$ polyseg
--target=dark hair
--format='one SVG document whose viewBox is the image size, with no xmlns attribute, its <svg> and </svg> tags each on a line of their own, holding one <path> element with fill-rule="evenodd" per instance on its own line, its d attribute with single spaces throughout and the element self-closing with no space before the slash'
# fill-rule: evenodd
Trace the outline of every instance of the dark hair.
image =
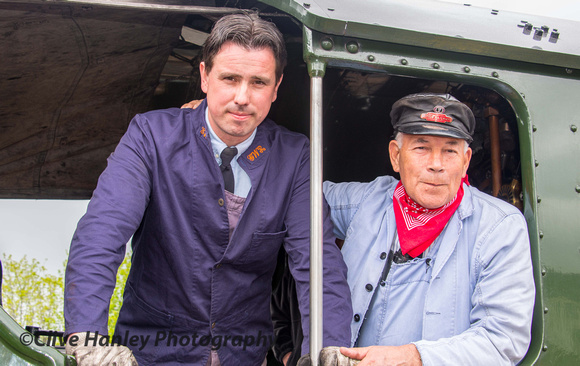
<svg viewBox="0 0 580 366">
<path fill-rule="evenodd" d="M 220 50 L 223 44 L 230 41 L 249 50 L 255 50 L 268 47 L 272 50 L 276 61 L 276 81 L 279 81 L 286 65 L 286 59 L 287 55 L 282 34 L 273 23 L 262 19 L 256 13 L 245 13 L 228 15 L 221 18 L 215 23 L 211 33 L 204 44 L 202 52 L 202 60 L 205 64 L 207 71 L 211 71 L 214 58 Z"/>
</svg>

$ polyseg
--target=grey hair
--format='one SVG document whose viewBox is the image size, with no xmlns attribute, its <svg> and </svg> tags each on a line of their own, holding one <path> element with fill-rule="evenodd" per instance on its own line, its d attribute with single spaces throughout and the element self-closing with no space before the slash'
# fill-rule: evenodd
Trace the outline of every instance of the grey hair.
<svg viewBox="0 0 580 366">
<path fill-rule="evenodd" d="M 261 19 L 256 13 L 248 12 L 249 13 L 227 15 L 221 18 L 215 23 L 213 28 L 203 47 L 202 54 L 202 60 L 205 64 L 208 73 L 213 65 L 213 60 L 220 50 L 223 44 L 227 42 L 232 42 L 239 46 L 249 50 L 257 50 L 265 48 L 270 48 L 274 55 L 276 62 L 276 82 L 278 82 L 282 76 L 287 60 L 287 54 L 283 37 L 281 33 L 274 23 Z"/>
<path fill-rule="evenodd" d="M 394 139 L 397 141 L 397 146 L 398 144 L 399 150 L 402 146 L 403 142 L 403 137 L 404 133 L 400 132 L 396 132 Z M 464 142 L 464 149 L 463 153 L 465 154 L 467 151 L 469 147 L 469 143 L 465 140 L 463 140 Z"/>
</svg>

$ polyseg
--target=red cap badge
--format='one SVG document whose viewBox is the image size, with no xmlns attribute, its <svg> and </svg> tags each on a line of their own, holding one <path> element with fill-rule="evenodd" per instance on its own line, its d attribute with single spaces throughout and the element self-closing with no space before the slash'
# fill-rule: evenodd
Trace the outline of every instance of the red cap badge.
<svg viewBox="0 0 580 366">
<path fill-rule="evenodd" d="M 442 106 L 436 106 L 433 108 L 434 112 L 425 113 L 421 114 L 420 118 L 428 121 L 444 123 L 448 123 L 452 122 L 452 118 L 444 114 L 446 109 Z"/>
</svg>

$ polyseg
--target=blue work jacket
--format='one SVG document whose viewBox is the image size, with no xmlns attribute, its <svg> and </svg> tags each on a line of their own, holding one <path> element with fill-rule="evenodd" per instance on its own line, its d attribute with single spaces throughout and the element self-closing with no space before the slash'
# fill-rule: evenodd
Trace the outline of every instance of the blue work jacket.
<svg viewBox="0 0 580 366">
<path fill-rule="evenodd" d="M 396 226 L 393 204 L 393 192 L 399 180 L 385 176 L 368 183 L 340 183 L 324 182 L 324 192 L 331 208 L 336 237 L 345 239 L 342 252 L 348 267 L 348 280 L 352 295 L 354 316 L 351 325 L 352 343 L 361 346 L 377 345 L 394 346 L 411 343 L 416 345 L 424 366 L 445 365 L 514 365 L 525 355 L 531 338 L 531 325 L 535 294 L 528 234 L 524 216 L 513 206 L 465 184 L 462 202 L 437 239 L 426 258 L 418 258 L 400 265 L 393 263 L 385 281 L 380 280 L 388 253 L 393 242 Z M 361 345 L 360 338 L 364 338 L 366 343 Z"/>
<path fill-rule="evenodd" d="M 309 334 L 309 243 L 310 237 L 309 204 L 309 146 L 307 138 L 283 128 L 266 118 L 258 127 L 254 141 L 237 161 L 250 177 L 252 185 L 237 226 L 230 239 L 222 176 L 213 154 L 204 116 L 206 101 L 197 109 L 172 109 L 149 112 L 135 117 L 112 155 L 73 238 L 66 275 L 65 316 L 67 334 L 91 330 L 106 335 L 109 300 L 114 287 L 116 271 L 124 256 L 126 244 L 132 235 L 132 264 L 115 333 L 124 340 L 139 338 L 129 345 L 140 364 L 188 364 L 205 365 L 212 348 L 217 350 L 222 365 L 261 365 L 273 340 L 270 313 L 271 284 L 278 251 L 283 243 L 289 257 L 289 265 L 297 283 L 305 334 Z M 329 213 L 326 206 L 324 232 L 324 345 L 348 345 L 350 340 L 349 320 L 352 312 L 346 276 L 346 266 L 334 241 Z"/>
</svg>

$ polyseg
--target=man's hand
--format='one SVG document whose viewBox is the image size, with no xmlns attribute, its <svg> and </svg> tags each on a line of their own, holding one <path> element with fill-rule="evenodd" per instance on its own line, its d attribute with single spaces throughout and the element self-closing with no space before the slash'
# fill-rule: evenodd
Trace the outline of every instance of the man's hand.
<svg viewBox="0 0 580 366">
<path fill-rule="evenodd" d="M 193 100 L 181 106 L 182 110 L 184 108 L 188 108 L 195 109 L 201 104 L 203 100 Z"/>
<path fill-rule="evenodd" d="M 373 346 L 361 348 L 347 348 L 341 347 L 340 351 L 345 356 L 361 361 L 357 366 L 368 366 L 372 365 L 393 366 L 397 365 L 404 366 L 422 366 L 422 361 L 419 353 L 414 344 L 407 344 L 409 345 L 397 346 Z"/>
<path fill-rule="evenodd" d="M 98 341 L 96 342 L 97 346 L 93 345 L 94 341 L 86 342 L 87 332 L 83 333 L 76 333 L 72 335 L 76 336 L 78 340 L 73 347 L 68 341 L 65 346 L 66 354 L 74 356 L 78 366 L 99 366 L 103 365 L 124 366 L 139 366 L 133 355 L 131 350 L 124 346 L 120 345 L 100 346 Z M 95 333 L 90 333 L 90 337 L 91 339 L 95 337 Z M 98 336 L 100 339 L 102 336 Z"/>
<path fill-rule="evenodd" d="M 341 353 L 339 347 L 330 346 L 322 349 L 319 355 L 318 366 L 355 366 L 359 364 L 359 361 L 346 357 Z M 311 366 L 311 362 L 310 353 L 301 357 L 296 366 Z"/>
</svg>

